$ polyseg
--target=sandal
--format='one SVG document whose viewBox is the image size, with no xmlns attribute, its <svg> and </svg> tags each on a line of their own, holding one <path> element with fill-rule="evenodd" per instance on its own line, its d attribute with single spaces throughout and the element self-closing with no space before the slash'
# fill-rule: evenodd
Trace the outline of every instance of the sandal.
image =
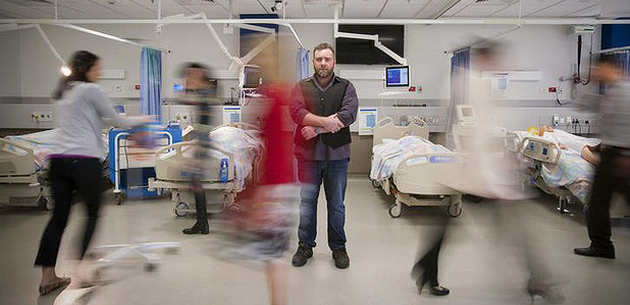
<svg viewBox="0 0 630 305">
<path fill-rule="evenodd" d="M 59 280 L 54 283 L 42 286 L 39 286 L 39 294 L 41 295 L 45 295 L 57 289 L 62 288 L 67 286 L 71 283 L 71 279 L 68 277 L 61 277 Z"/>
</svg>

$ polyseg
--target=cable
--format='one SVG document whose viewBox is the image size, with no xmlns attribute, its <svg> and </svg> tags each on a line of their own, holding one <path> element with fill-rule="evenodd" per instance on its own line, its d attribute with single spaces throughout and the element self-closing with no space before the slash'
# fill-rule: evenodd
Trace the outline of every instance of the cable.
<svg viewBox="0 0 630 305">
<path fill-rule="evenodd" d="M 582 35 L 578 35 L 577 46 L 577 76 L 576 78 L 578 82 L 581 82 L 580 69 L 581 71 L 581 63 L 582 43 Z"/>
<path fill-rule="evenodd" d="M 589 54 L 589 66 L 588 75 L 586 81 L 581 84 L 586 85 L 587 85 L 590 83 L 591 77 L 592 68 L 593 52 L 593 34 L 591 34 L 591 38 Z"/>
<path fill-rule="evenodd" d="M 582 35 L 578 35 L 577 50 L 577 57 L 578 55 L 577 64 L 577 75 L 575 78 L 574 82 L 579 84 L 586 85 L 590 84 L 592 68 L 593 52 L 593 34 L 591 34 L 590 48 L 589 53 L 589 64 L 588 75 L 585 81 L 581 77 L 581 66 L 582 44 Z"/>
</svg>

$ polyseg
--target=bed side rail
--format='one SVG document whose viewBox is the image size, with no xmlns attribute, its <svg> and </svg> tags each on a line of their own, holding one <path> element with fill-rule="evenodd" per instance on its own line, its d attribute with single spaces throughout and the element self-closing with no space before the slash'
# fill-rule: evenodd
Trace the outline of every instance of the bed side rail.
<svg viewBox="0 0 630 305">
<path fill-rule="evenodd" d="M 522 139 L 519 150 L 523 155 L 532 159 L 543 162 L 548 163 L 554 164 L 558 164 L 562 155 L 562 151 L 558 144 L 541 138 L 528 136 Z"/>
<path fill-rule="evenodd" d="M 399 126 L 395 125 L 393 119 L 390 117 L 386 117 L 378 121 L 373 131 L 373 145 L 381 144 L 383 139 L 398 139 L 406 136 L 413 135 L 428 139 L 429 135 L 429 130 L 428 126 L 420 117 L 410 116 L 409 119 L 409 125 L 405 126 Z"/>
<path fill-rule="evenodd" d="M 16 147 L 22 150 L 24 150 L 26 155 L 34 155 L 34 151 L 33 149 L 23 145 L 10 140 L 4 138 L 0 138 L 0 146 L 2 150 L 13 154 L 18 155 L 17 153 L 8 149 L 7 148 L 7 147 L 12 146 Z"/>
<path fill-rule="evenodd" d="M 163 154 L 169 150 L 175 150 L 178 155 L 182 153 L 182 149 L 187 146 L 197 146 L 197 140 L 193 140 L 191 141 L 181 142 L 161 147 L 155 151 L 156 158 Z M 231 162 L 234 158 L 233 153 L 219 147 L 213 145 L 209 150 L 215 150 L 224 154 L 228 156 Z"/>
<path fill-rule="evenodd" d="M 398 165 L 397 170 L 402 170 L 416 166 L 420 166 L 428 164 L 438 164 L 459 163 L 464 161 L 463 155 L 457 153 L 447 152 L 437 152 L 433 153 L 414 154 L 402 160 Z"/>
</svg>

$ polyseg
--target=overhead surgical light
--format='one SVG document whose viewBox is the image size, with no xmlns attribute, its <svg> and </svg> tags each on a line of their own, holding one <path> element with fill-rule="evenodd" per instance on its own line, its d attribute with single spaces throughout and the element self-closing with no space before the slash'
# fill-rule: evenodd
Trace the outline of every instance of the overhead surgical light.
<svg viewBox="0 0 630 305">
<path fill-rule="evenodd" d="M 66 77 L 70 75 L 72 71 L 71 70 L 70 68 L 64 65 L 64 66 L 61 67 L 61 72 L 65 77 L 66 75 Z"/>
</svg>

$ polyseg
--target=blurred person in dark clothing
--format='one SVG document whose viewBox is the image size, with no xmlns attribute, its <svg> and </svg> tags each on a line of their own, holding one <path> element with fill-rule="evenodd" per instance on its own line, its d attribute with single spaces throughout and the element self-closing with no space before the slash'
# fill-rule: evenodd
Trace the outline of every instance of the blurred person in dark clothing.
<svg viewBox="0 0 630 305">
<path fill-rule="evenodd" d="M 586 215 L 586 220 L 589 238 L 591 242 L 590 246 L 583 248 L 575 248 L 573 252 L 577 255 L 615 259 L 615 250 L 611 239 L 610 206 L 613 193 L 620 192 L 625 196 L 626 202 L 630 205 L 630 82 L 624 76 L 626 72 L 615 60 L 612 55 L 602 55 L 598 60 L 594 69 L 593 78 L 605 87 L 605 95 L 586 95 L 580 99 L 579 104 L 583 109 L 602 114 L 600 132 L 602 143 L 600 162 L 596 167 L 596 171 Z"/>
<path fill-rule="evenodd" d="M 207 159 L 211 144 L 209 136 L 212 115 L 210 106 L 216 102 L 216 87 L 211 81 L 209 68 L 201 64 L 195 63 L 189 63 L 184 68 L 182 73 L 185 78 L 185 94 L 181 99 L 183 104 L 188 104 L 197 106 L 197 116 L 198 120 L 194 127 L 194 137 L 198 142 L 195 148 L 195 164 L 191 178 L 191 186 L 194 194 L 196 214 L 196 222 L 192 227 L 183 229 L 183 234 L 209 234 L 209 228 L 207 212 L 207 206 L 205 192 L 202 186 L 202 179 L 204 172 L 204 163 Z"/>
</svg>

